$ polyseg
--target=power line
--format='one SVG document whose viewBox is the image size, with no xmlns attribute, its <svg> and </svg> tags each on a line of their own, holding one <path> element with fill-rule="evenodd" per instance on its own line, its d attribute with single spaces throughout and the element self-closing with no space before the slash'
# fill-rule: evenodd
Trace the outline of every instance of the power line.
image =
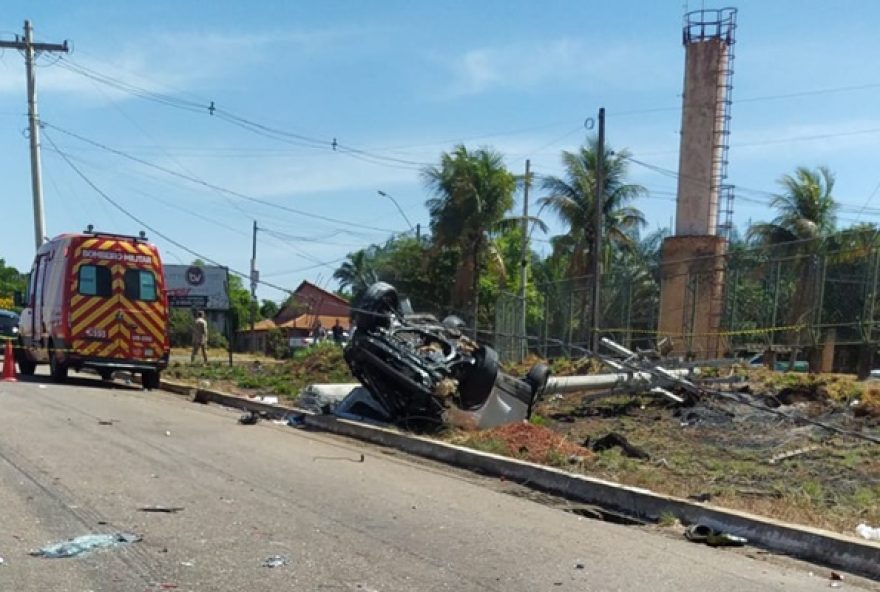
<svg viewBox="0 0 880 592">
<path fill-rule="evenodd" d="M 228 269 L 230 273 L 246 279 L 250 278 L 250 275 L 220 263 L 212 258 L 191 248 L 163 233 L 129 211 L 97 186 L 93 181 L 78 168 L 64 151 L 60 150 L 47 132 L 45 137 L 53 147 L 56 153 L 60 155 L 77 175 L 105 200 L 126 216 L 169 243 L 196 257 L 214 265 Z M 258 283 L 285 293 L 289 295 L 293 293 L 290 289 L 259 279 Z"/>
<path fill-rule="evenodd" d="M 43 121 L 43 126 L 50 128 L 88 144 L 99 148 L 127 159 L 176 177 L 181 178 L 193 183 L 243 199 L 269 207 L 289 212 L 303 216 L 337 224 L 359 228 L 365 228 L 376 231 L 393 233 L 397 231 L 391 229 L 376 227 L 317 214 L 278 204 L 223 187 L 189 175 L 158 165 L 95 141 L 78 134 Z"/>
<path fill-rule="evenodd" d="M 89 78 L 140 98 L 187 111 L 208 114 L 249 131 L 272 139 L 310 148 L 338 152 L 374 164 L 399 168 L 422 168 L 430 163 L 416 161 L 383 155 L 338 142 L 336 138 L 328 139 L 317 138 L 271 126 L 245 118 L 229 111 L 218 107 L 211 100 L 208 104 L 179 98 L 149 90 L 100 73 L 65 58 L 60 65 L 67 70 Z"/>
</svg>

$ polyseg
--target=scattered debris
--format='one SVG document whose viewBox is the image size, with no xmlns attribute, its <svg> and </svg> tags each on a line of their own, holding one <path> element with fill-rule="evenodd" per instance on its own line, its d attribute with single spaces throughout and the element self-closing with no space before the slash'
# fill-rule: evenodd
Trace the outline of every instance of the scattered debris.
<svg viewBox="0 0 880 592">
<path fill-rule="evenodd" d="M 347 461 L 355 463 L 363 463 L 365 460 L 365 455 L 361 453 L 359 459 L 354 459 L 346 457 L 338 456 L 317 456 L 313 457 L 313 461 L 322 460 L 338 460 Z"/>
<path fill-rule="evenodd" d="M 2 558 L 4 557 L 0 557 L 0 565 L 3 565 L 5 562 L 6 561 Z"/>
<path fill-rule="evenodd" d="M 186 567 L 192 567 L 194 566 L 194 562 L 190 561 L 184 561 L 180 562 L 180 565 Z"/>
<path fill-rule="evenodd" d="M 102 425 L 107 426 L 112 425 L 118 420 L 109 419 L 111 420 L 99 420 L 97 421 L 98 425 Z"/>
<path fill-rule="evenodd" d="M 704 493 L 689 495 L 687 498 L 701 503 L 710 502 L 713 496 L 710 492 L 704 492 Z"/>
<path fill-rule="evenodd" d="M 629 443 L 628 439 L 616 432 L 611 432 L 593 442 L 591 448 L 595 452 L 600 452 L 615 448 L 620 448 L 627 457 L 648 460 L 650 459 L 650 455 L 643 450 Z M 590 447 L 589 437 L 584 443 L 584 447 Z"/>
<path fill-rule="evenodd" d="M 184 507 L 154 506 L 144 506 L 137 509 L 142 512 L 155 513 L 176 513 L 184 510 Z"/>
<path fill-rule="evenodd" d="M 287 557 L 280 555 L 272 555 L 263 561 L 263 566 L 268 568 L 272 568 L 285 566 L 289 564 L 289 560 Z"/>
<path fill-rule="evenodd" d="M 855 529 L 858 534 L 862 537 L 868 540 L 875 540 L 880 541 L 880 527 L 873 528 L 864 523 L 860 523 Z"/>
<path fill-rule="evenodd" d="M 242 425 L 253 425 L 257 424 L 260 420 L 260 415 L 257 413 L 252 411 L 243 415 L 239 418 L 238 423 Z"/>
<path fill-rule="evenodd" d="M 276 396 L 260 396 L 256 398 L 256 400 L 263 403 L 273 405 L 277 405 L 279 402 L 279 398 Z"/>
<path fill-rule="evenodd" d="M 580 570 L 585 569 L 585 563 L 579 560 L 575 564 L 575 569 L 579 569 Z"/>
<path fill-rule="evenodd" d="M 713 547 L 732 546 L 741 546 L 747 544 L 747 539 L 727 533 L 716 531 L 710 527 L 702 524 L 694 524 L 685 529 L 685 537 L 694 542 L 701 542 Z"/>
<path fill-rule="evenodd" d="M 49 545 L 29 553 L 33 556 L 48 558 L 69 558 L 89 552 L 96 549 L 115 547 L 119 545 L 138 542 L 143 539 L 140 535 L 128 532 L 110 534 L 92 534 L 80 536 L 60 543 Z"/>
<path fill-rule="evenodd" d="M 821 449 L 821 446 L 817 445 L 810 445 L 795 450 L 776 454 L 767 460 L 768 464 L 775 464 L 783 460 L 809 453 Z"/>
<path fill-rule="evenodd" d="M 830 575 L 830 580 L 835 581 L 841 581 L 845 580 L 843 575 L 836 572 L 832 571 Z"/>
<path fill-rule="evenodd" d="M 171 435 L 171 431 L 166 431 L 165 434 L 166 437 L 170 437 Z"/>
</svg>

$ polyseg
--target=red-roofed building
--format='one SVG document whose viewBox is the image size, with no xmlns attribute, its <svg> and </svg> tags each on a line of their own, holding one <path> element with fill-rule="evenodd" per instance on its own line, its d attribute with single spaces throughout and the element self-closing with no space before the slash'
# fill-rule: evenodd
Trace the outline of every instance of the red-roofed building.
<svg viewBox="0 0 880 592">
<path fill-rule="evenodd" d="M 327 291 L 307 281 L 303 281 L 274 318 L 275 323 L 279 325 L 301 316 L 305 313 L 322 317 L 328 317 L 339 318 L 340 324 L 344 321 L 347 327 L 347 321 L 350 315 L 350 303 L 342 297 Z"/>
<path fill-rule="evenodd" d="M 266 319 L 256 324 L 254 334 L 256 350 L 267 351 L 267 337 L 270 331 L 277 329 L 284 333 L 285 339 L 310 337 L 320 322 L 330 339 L 330 330 L 337 321 L 348 332 L 350 328 L 350 305 L 348 301 L 307 281 L 303 281 L 272 320 Z M 238 331 L 238 342 L 240 346 L 247 347 L 250 339 L 250 328 Z"/>
</svg>

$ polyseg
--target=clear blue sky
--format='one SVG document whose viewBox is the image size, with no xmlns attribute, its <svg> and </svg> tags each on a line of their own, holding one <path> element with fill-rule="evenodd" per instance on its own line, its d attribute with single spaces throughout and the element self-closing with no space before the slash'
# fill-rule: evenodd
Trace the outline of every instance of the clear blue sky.
<svg viewBox="0 0 880 592">
<path fill-rule="evenodd" d="M 350 251 L 408 227 L 392 203 L 376 190 L 395 196 L 411 222 L 428 223 L 418 163 L 433 163 L 456 143 L 491 146 L 504 153 L 511 168 L 520 172 L 527 157 L 538 174 L 560 174 L 559 153 L 584 141 L 583 120 L 606 106 L 609 144 L 651 164 L 676 170 L 684 53 L 681 43 L 682 1 L 517 1 L 235 2 L 71 2 L 11 0 L 0 14 L 0 35 L 10 39 L 31 18 L 39 42 L 73 42 L 69 65 L 203 108 L 191 111 L 149 101 L 75 73 L 48 54 L 38 60 L 39 105 L 43 121 L 162 167 L 250 197 L 341 221 L 315 219 L 244 200 L 120 157 L 49 128 L 49 135 L 97 187 L 144 221 L 192 249 L 243 271 L 249 267 L 252 219 L 277 234 L 260 234 L 258 259 L 263 278 L 294 288 L 302 278 L 327 283 L 337 261 Z M 838 176 L 836 195 L 844 205 L 839 223 L 880 222 L 880 114 L 877 110 L 880 2 L 747 1 L 739 3 L 733 99 L 729 182 L 741 187 L 735 207 L 737 226 L 772 217 L 765 192 L 776 190 L 775 179 L 799 165 L 828 165 Z M 18 51 L 0 53 L 0 173 L 3 209 L 0 256 L 21 269 L 30 266 L 33 244 L 24 65 Z M 141 227 L 98 196 L 44 140 L 43 165 L 47 228 L 50 235 L 80 230 L 90 223 L 105 230 L 135 234 Z M 636 204 L 647 214 L 649 230 L 670 224 L 676 182 L 670 177 L 633 164 L 630 177 L 652 192 Z M 254 133 L 207 112 L 210 101 L 229 114 L 321 141 L 311 146 L 289 137 L 287 142 Z M 189 262 L 194 256 L 150 232 L 170 263 Z M 365 150 L 367 155 L 328 148 L 333 138 L 342 146 Z M 281 293 L 261 287 L 260 297 L 278 299 Z M 689 9 L 724 6 L 690 0 Z M 372 228 L 355 228 L 341 222 L 360 222 Z"/>
</svg>

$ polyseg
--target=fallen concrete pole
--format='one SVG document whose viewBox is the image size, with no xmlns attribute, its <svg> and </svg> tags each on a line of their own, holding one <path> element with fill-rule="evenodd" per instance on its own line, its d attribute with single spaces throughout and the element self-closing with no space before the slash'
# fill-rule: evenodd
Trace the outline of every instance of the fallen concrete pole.
<svg viewBox="0 0 880 592">
<path fill-rule="evenodd" d="M 609 389 L 615 387 L 644 387 L 649 390 L 657 385 L 657 375 L 644 371 L 639 372 L 622 372 L 605 374 L 558 377 L 550 377 L 544 390 L 545 394 L 567 393 Z M 677 378 L 683 378 L 695 374 L 695 369 L 674 369 L 665 371 Z"/>
</svg>

